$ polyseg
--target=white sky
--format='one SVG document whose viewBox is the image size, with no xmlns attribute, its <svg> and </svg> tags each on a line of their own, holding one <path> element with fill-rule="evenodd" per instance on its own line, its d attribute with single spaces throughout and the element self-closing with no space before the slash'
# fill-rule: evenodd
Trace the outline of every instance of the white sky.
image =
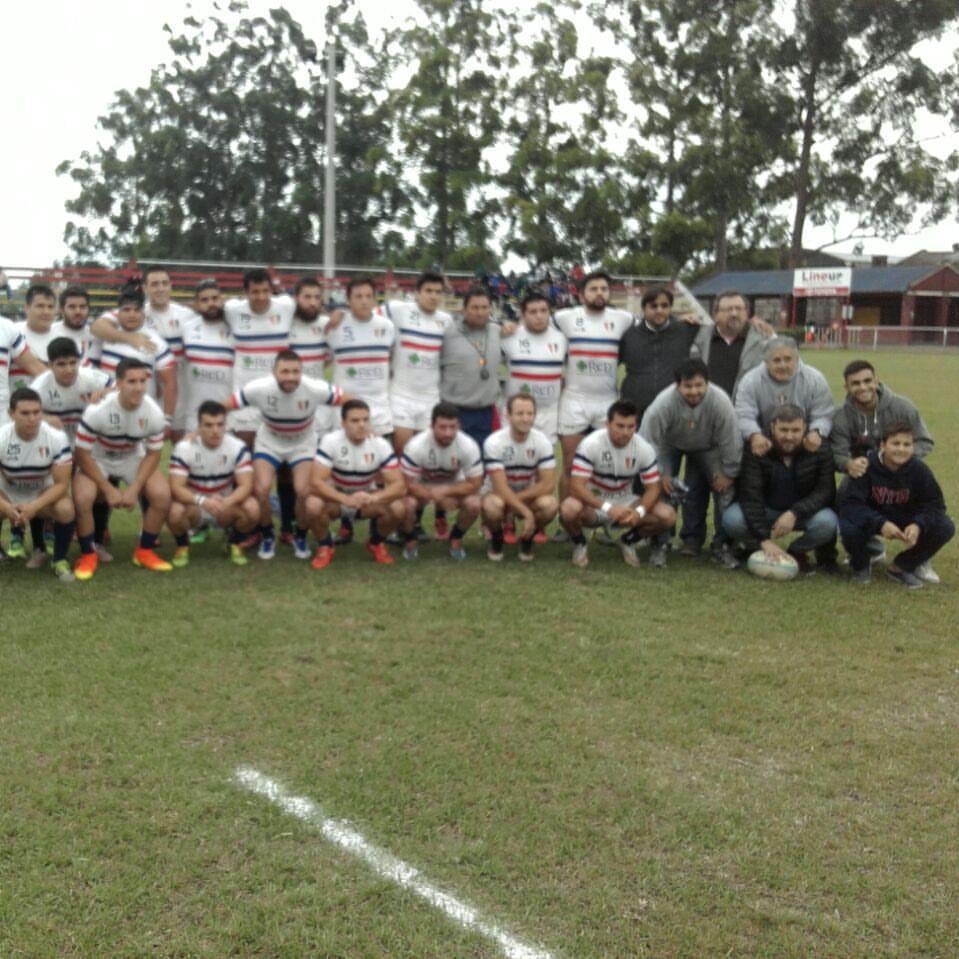
<svg viewBox="0 0 959 959">
<path fill-rule="evenodd" d="M 97 145 L 96 119 L 107 110 L 115 91 L 147 83 L 151 70 L 170 56 L 162 24 L 179 25 L 191 6 L 184 0 L 166 0 L 161 4 L 133 4 L 126 0 L 90 0 L 81 4 L 59 0 L 34 0 L 7 8 L 1 19 L 4 43 L 0 61 L 0 89 L 6 94 L 1 104 L 5 144 L 0 154 L 0 267 L 45 266 L 68 252 L 61 239 L 66 218 L 64 202 L 76 192 L 72 180 L 54 173 L 57 164 Z M 919 249 L 950 249 L 959 239 L 959 223 L 952 221 L 890 243 L 878 240 L 865 240 L 866 252 L 905 255 Z M 359 5 L 372 27 L 399 25 L 412 9 L 410 0 L 361 0 Z M 286 0 L 285 5 L 311 36 L 322 38 L 323 0 Z M 937 153 L 959 148 L 958 134 L 930 127 L 923 135 L 937 137 L 926 145 Z M 806 246 L 816 247 L 834 238 L 830 231 L 807 227 Z M 252 0 L 250 8 L 264 14 L 281 0 Z M 200 16 L 212 9 L 212 0 L 196 0 L 192 8 Z M 520 10 L 526 5 L 520 0 L 503 0 Z M 831 249 L 850 251 L 854 240 Z M 956 46 L 956 37 L 943 46 L 949 51 Z"/>
</svg>

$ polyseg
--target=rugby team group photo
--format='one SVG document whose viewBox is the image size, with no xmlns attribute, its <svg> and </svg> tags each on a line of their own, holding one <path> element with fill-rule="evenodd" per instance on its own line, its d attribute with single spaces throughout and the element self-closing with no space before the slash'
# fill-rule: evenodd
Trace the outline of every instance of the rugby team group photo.
<svg viewBox="0 0 959 959">
<path fill-rule="evenodd" d="M 93 319 L 85 288 L 34 283 L 26 290 L 24 321 L 0 320 L 0 512 L 9 530 L 5 559 L 52 570 L 60 581 L 89 580 L 113 557 L 108 524 L 113 511 L 142 512 L 132 565 L 160 573 L 190 567 L 191 546 L 222 530 L 229 562 L 270 561 L 281 547 L 320 572 L 362 531 L 373 563 L 416 562 L 423 541 L 442 540 L 452 562 L 478 556 L 531 562 L 540 549 L 566 551 L 574 568 L 588 566 L 593 542 L 618 550 L 625 565 L 665 569 L 672 553 L 775 579 L 830 573 L 866 585 L 881 562 L 888 577 L 910 590 L 940 582 L 931 560 L 956 532 L 930 463 L 935 443 L 919 409 L 890 386 L 866 358 L 849 362 L 836 385 L 801 357 L 797 340 L 750 316 L 746 297 L 731 289 L 716 296 L 710 319 L 674 315 L 674 295 L 665 285 L 644 289 L 639 316 L 611 305 L 613 278 L 601 270 L 581 276 L 578 305 L 555 309 L 548 295 L 532 290 L 520 301 L 518 322 L 497 318 L 493 295 L 481 285 L 466 290 L 455 314 L 441 310 L 450 289 L 442 273 L 423 272 L 406 300 L 385 299 L 371 277 L 350 278 L 343 302 L 326 303 L 320 279 L 306 276 L 284 292 L 265 268 L 245 272 L 241 297 L 227 298 L 214 278 L 198 282 L 188 305 L 174 299 L 170 271 L 150 265 L 118 295 L 115 307 Z"/>
</svg>

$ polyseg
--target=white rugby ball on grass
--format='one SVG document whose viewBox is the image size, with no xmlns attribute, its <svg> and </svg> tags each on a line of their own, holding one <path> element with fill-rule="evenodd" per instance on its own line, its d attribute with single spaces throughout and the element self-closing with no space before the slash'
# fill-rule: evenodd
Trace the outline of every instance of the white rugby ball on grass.
<svg viewBox="0 0 959 959">
<path fill-rule="evenodd" d="M 799 565 L 793 557 L 786 555 L 775 558 L 769 556 L 761 549 L 751 554 L 747 561 L 747 568 L 749 572 L 759 578 L 782 581 L 795 579 L 799 572 Z"/>
</svg>

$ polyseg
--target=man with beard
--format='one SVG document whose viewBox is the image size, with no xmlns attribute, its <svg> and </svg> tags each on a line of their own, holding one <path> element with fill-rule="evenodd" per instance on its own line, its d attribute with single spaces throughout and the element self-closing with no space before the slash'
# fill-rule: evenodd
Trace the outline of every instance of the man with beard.
<svg viewBox="0 0 959 959">
<path fill-rule="evenodd" d="M 81 362 L 90 342 L 90 332 L 88 325 L 90 310 L 90 300 L 88 292 L 80 285 L 72 285 L 65 288 L 59 296 L 60 320 L 55 321 L 51 328 L 53 338 L 68 337 L 76 343 Z"/>
<path fill-rule="evenodd" d="M 561 500 L 568 495 L 570 474 L 577 448 L 589 430 L 605 428 L 608 409 L 617 398 L 617 374 L 622 336 L 635 324 L 631 313 L 609 307 L 611 277 L 602 270 L 585 274 L 580 286 L 582 305 L 557 311 L 553 322 L 568 340 L 568 348 L 564 387 L 560 399 L 558 418 L 558 429 L 563 458 L 563 470 L 560 482 Z M 566 535 L 561 533 L 557 538 L 566 539 Z"/>
<path fill-rule="evenodd" d="M 322 288 L 317 278 L 305 277 L 297 282 L 294 288 L 295 311 L 289 338 L 289 348 L 300 357 L 304 377 L 320 380 L 325 379 L 325 373 L 330 354 L 325 332 L 328 320 L 322 313 Z M 336 410 L 323 406 L 316 412 L 315 423 L 317 442 L 329 431 L 338 428 Z"/>
<path fill-rule="evenodd" d="M 210 401 L 226 404 L 232 392 L 234 356 L 232 336 L 224 318 L 223 297 L 217 281 L 211 278 L 203 280 L 195 287 L 194 308 L 197 318 L 183 329 L 183 338 L 186 396 L 186 431 L 196 431 L 198 423 L 197 412 L 202 403 Z"/>
<path fill-rule="evenodd" d="M 647 409 L 642 419 L 639 433 L 655 447 L 664 492 L 671 496 L 675 479 L 674 464 L 685 456 L 688 471 L 692 463 L 708 479 L 709 487 L 717 494 L 718 522 L 723 510 L 731 502 L 735 480 L 739 470 L 742 447 L 735 410 L 731 401 L 723 390 L 709 382 L 707 365 L 698 359 L 687 359 L 675 369 L 675 385 L 665 388 Z M 681 534 L 686 555 L 698 553 L 706 534 L 706 503 L 687 501 L 683 505 L 683 526 Z M 651 566 L 666 566 L 666 541 L 657 542 L 650 557 Z"/>
<path fill-rule="evenodd" d="M 724 511 L 723 526 L 728 536 L 750 552 L 758 546 L 772 559 L 780 559 L 787 553 L 795 559 L 802 573 L 812 572 L 807 552 L 815 550 L 817 570 L 836 572 L 836 541 L 838 520 L 833 508 L 835 501 L 835 484 L 831 452 L 817 443 L 812 451 L 804 442 L 807 426 L 804 410 L 795 404 L 783 404 L 769 414 L 769 444 L 758 454 L 753 444 L 745 446 L 737 484 L 737 500 Z M 798 530 L 803 533 L 785 549 L 775 541 Z"/>
</svg>

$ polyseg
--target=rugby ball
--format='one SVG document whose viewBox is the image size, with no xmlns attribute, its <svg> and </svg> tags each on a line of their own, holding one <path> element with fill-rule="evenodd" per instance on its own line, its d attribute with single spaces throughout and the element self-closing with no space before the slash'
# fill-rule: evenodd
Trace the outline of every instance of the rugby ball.
<svg viewBox="0 0 959 959">
<path fill-rule="evenodd" d="M 775 559 L 766 555 L 767 554 L 761 549 L 752 553 L 747 559 L 747 568 L 750 573 L 758 578 L 782 581 L 795 579 L 799 572 L 799 566 L 795 559 L 788 555 Z"/>
</svg>

